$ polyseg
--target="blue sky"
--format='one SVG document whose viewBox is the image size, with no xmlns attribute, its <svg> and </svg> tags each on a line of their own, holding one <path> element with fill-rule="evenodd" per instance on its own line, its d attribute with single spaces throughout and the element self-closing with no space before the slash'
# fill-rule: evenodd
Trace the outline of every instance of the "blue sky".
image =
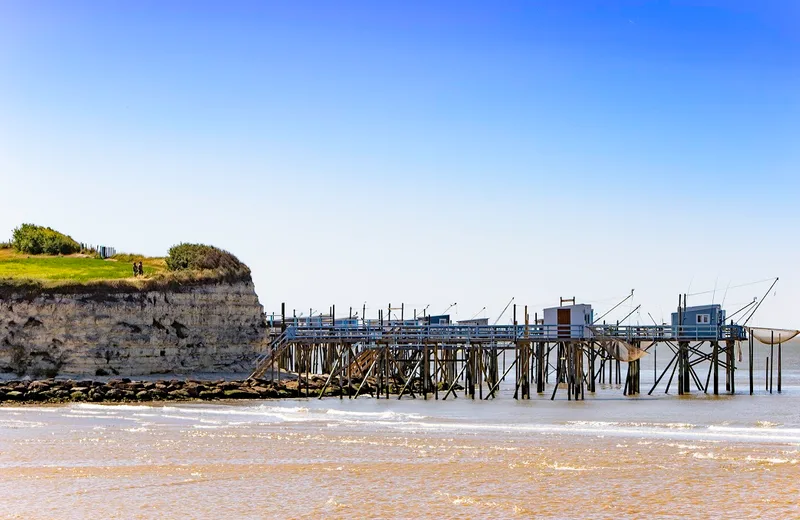
<svg viewBox="0 0 800 520">
<path fill-rule="evenodd" d="M 790 309 L 797 300 L 800 248 L 794 238 L 800 219 L 794 202 L 800 186 L 800 5 L 792 1 L 736 2 L 112 2 L 8 1 L 0 3 L 0 190 L 0 235 L 27 221 L 56 227 L 84 241 L 108 243 L 122 250 L 159 254 L 178 241 L 208 242 L 229 249 L 252 267 L 262 304 L 275 311 L 282 300 L 295 308 L 361 307 L 365 300 L 372 313 L 390 302 L 441 310 L 456 301 L 461 319 L 487 307 L 486 316 L 496 316 L 511 296 L 535 310 L 573 294 L 601 310 L 636 286 L 637 301 L 658 320 L 672 311 L 678 294 L 781 276 L 782 280 L 758 319 L 773 325 L 800 326 Z M 767 287 L 733 291 L 726 304 L 742 303 Z"/>
</svg>

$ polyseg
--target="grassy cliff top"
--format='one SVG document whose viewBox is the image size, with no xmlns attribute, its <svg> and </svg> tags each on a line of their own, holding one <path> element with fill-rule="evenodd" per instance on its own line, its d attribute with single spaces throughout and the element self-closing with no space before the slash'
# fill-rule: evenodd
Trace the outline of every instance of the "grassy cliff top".
<svg viewBox="0 0 800 520">
<path fill-rule="evenodd" d="M 41 255 L 32 255 L 17 252 L 10 248 L 0 249 L 0 279 L 20 280 L 24 279 L 57 282 L 89 282 L 101 280 L 134 279 L 132 263 L 142 261 L 145 277 L 167 271 L 165 259 L 128 255 L 119 255 L 105 260 L 87 255 L 75 254 L 63 256 Z"/>
<path fill-rule="evenodd" d="M 59 255 L 35 255 L 19 252 L 11 248 L 0 248 L 0 298 L 15 295 L 29 297 L 49 293 L 72 294 L 84 293 L 97 294 L 124 293 L 172 290 L 212 283 L 246 281 L 251 281 L 249 269 L 231 254 L 209 246 L 193 244 L 181 244 L 170 249 L 170 255 L 166 257 L 150 257 L 123 254 L 107 259 L 103 259 L 81 254 Z M 133 262 L 142 262 L 144 275 L 135 277 L 133 271 Z"/>
</svg>

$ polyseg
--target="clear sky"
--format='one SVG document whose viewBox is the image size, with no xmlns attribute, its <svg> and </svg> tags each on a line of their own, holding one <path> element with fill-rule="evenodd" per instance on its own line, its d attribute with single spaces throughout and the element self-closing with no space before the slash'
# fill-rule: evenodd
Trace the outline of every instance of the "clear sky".
<svg viewBox="0 0 800 520">
<path fill-rule="evenodd" d="M 634 321 L 668 320 L 681 292 L 718 291 L 690 298 L 690 305 L 724 300 L 729 312 L 767 290 L 768 284 L 725 288 L 777 276 L 782 279 L 755 319 L 763 325 L 799 327 L 800 209 L 800 1 L 622 1 L 420 2 L 231 2 L 3 0 L 0 11 L 0 239 L 23 221 L 56 227 L 81 241 L 114 245 L 118 250 L 160 255 L 180 241 L 211 243 L 230 250 L 251 266 L 258 294 L 267 311 L 278 311 L 281 300 L 299 311 L 368 307 L 370 317 L 390 303 L 439 313 L 456 301 L 458 318 L 497 317 L 511 296 L 534 312 L 572 295 L 602 311 L 636 287 Z M 632 308 L 626 304 L 609 319 L 620 319 Z"/>
</svg>

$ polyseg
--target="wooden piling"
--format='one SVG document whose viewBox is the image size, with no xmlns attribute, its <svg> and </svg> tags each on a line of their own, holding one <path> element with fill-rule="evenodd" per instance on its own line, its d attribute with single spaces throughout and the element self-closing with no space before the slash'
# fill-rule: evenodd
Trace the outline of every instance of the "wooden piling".
<svg viewBox="0 0 800 520">
<path fill-rule="evenodd" d="M 778 349 L 778 353 L 777 382 L 777 387 L 778 393 L 781 393 L 782 387 L 782 364 L 781 353 L 782 349 L 781 346 L 782 344 L 779 337 Z"/>
<path fill-rule="evenodd" d="M 770 362 L 769 385 L 769 392 L 772 393 L 773 387 L 774 358 L 774 345 L 775 343 L 774 338 L 774 331 L 771 331 L 770 350 Z"/>
<path fill-rule="evenodd" d="M 440 373 L 439 370 L 439 356 L 438 352 L 439 350 L 438 345 L 434 345 L 433 355 L 434 357 L 434 370 L 433 368 L 434 378 L 433 382 L 434 386 L 434 399 L 437 400 L 439 399 L 439 386 L 438 382 L 439 378 L 435 375 Z"/>
<path fill-rule="evenodd" d="M 752 334 L 748 338 L 749 364 L 749 379 L 750 395 L 753 395 L 754 391 L 754 375 L 753 371 L 754 367 L 754 348 Z"/>
<path fill-rule="evenodd" d="M 712 341 L 712 353 L 713 375 L 713 395 L 719 395 L 719 341 Z"/>
<path fill-rule="evenodd" d="M 729 362 L 728 366 L 729 378 L 729 390 L 732 395 L 736 393 L 735 378 L 736 363 L 735 346 L 735 341 L 731 339 L 726 340 L 727 348 L 729 352 Z"/>
<path fill-rule="evenodd" d="M 769 391 L 769 368 L 770 370 L 769 361 L 769 356 L 766 356 L 765 361 L 765 391 Z"/>
</svg>

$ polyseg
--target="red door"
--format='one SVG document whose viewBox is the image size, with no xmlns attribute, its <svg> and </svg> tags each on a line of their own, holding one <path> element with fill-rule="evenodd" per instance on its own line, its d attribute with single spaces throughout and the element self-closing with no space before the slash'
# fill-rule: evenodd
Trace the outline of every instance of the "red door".
<svg viewBox="0 0 800 520">
<path fill-rule="evenodd" d="M 558 337 L 561 338 L 568 338 L 571 336 L 570 331 L 571 317 L 571 313 L 570 309 L 557 309 Z"/>
</svg>

